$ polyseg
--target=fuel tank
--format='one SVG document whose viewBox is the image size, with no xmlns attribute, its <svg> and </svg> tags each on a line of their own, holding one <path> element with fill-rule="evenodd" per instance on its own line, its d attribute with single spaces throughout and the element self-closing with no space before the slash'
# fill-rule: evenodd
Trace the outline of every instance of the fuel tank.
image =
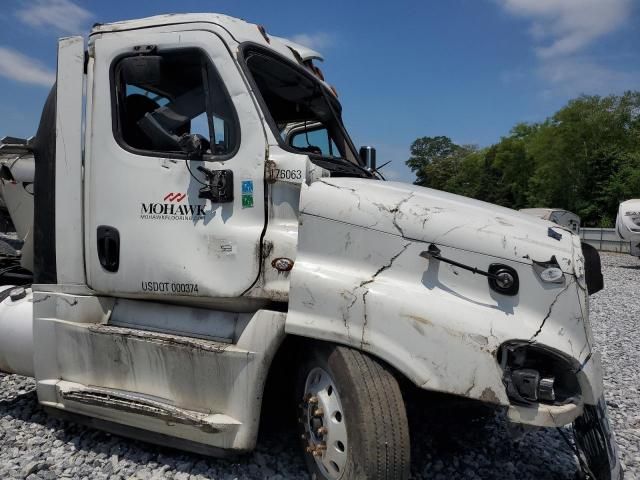
<svg viewBox="0 0 640 480">
<path fill-rule="evenodd" d="M 0 371 L 27 376 L 34 377 L 33 346 L 33 296 L 30 288 L 10 286 L 1 286 L 0 296 Z"/>
</svg>

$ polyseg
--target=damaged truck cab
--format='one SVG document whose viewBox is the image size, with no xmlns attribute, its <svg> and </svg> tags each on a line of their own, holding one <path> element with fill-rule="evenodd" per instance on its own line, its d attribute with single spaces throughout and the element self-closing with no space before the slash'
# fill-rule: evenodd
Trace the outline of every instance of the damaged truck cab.
<svg viewBox="0 0 640 480">
<path fill-rule="evenodd" d="M 320 478 L 388 478 L 409 477 L 409 433 L 399 381 L 402 377 L 418 388 L 460 396 L 507 408 L 510 421 L 544 428 L 573 424 L 581 468 L 595 479 L 618 478 L 622 475 L 605 408 L 600 357 L 594 348 L 589 320 L 589 295 L 603 287 L 598 255 L 568 229 L 501 207 L 412 185 L 383 181 L 370 160 L 356 150 L 343 123 L 338 98 L 314 62 L 322 59 L 317 52 L 267 33 L 262 27 L 213 13 L 165 16 L 94 26 L 86 48 L 80 36 L 59 41 L 57 82 L 47 100 L 35 140 L 22 145 L 35 157 L 33 224 L 33 284 L 30 289 L 6 288 L 0 308 L 0 370 L 35 376 L 39 402 L 50 411 L 130 436 L 215 455 L 250 450 L 255 446 L 265 385 L 276 355 L 288 348 L 295 359 L 295 394 L 304 454 L 312 474 Z"/>
</svg>

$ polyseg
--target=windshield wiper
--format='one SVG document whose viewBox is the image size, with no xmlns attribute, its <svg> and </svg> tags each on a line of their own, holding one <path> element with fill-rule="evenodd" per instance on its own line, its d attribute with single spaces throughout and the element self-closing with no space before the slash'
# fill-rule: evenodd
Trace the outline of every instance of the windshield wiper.
<svg viewBox="0 0 640 480">
<path fill-rule="evenodd" d="M 316 155 L 309 155 L 310 160 L 315 164 L 334 172 L 351 174 L 370 178 L 374 176 L 369 171 L 359 165 L 353 163 L 342 157 L 328 157 Z"/>
</svg>

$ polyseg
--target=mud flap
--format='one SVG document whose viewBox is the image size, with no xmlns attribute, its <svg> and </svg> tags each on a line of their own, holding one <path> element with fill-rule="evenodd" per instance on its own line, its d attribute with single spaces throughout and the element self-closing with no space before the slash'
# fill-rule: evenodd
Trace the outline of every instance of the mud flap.
<svg viewBox="0 0 640 480">
<path fill-rule="evenodd" d="M 615 436 L 610 426 L 604 396 L 599 398 L 598 405 L 584 405 L 584 414 L 577 418 L 573 424 L 576 443 L 580 458 L 580 463 L 588 479 L 593 480 L 618 480 L 623 478 L 624 474 L 619 461 L 619 454 Z"/>
</svg>

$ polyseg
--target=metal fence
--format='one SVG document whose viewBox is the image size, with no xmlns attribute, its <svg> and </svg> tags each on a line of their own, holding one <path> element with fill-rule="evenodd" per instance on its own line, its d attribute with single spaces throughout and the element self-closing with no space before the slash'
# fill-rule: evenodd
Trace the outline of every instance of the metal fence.
<svg viewBox="0 0 640 480">
<path fill-rule="evenodd" d="M 622 240 L 617 236 L 615 229 L 611 228 L 581 228 L 580 235 L 582 241 L 591 245 L 600 251 L 625 253 L 629 253 L 630 249 L 630 243 Z"/>
</svg>

